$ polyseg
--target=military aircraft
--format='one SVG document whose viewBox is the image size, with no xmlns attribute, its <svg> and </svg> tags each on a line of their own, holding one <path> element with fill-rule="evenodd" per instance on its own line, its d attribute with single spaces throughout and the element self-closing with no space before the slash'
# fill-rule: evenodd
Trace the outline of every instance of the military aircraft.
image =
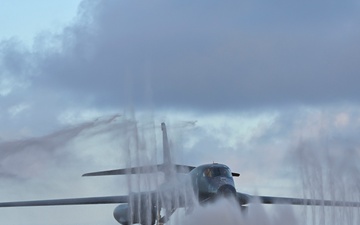
<svg viewBox="0 0 360 225">
<path fill-rule="evenodd" d="M 202 165 L 197 167 L 184 165 L 174 164 L 171 159 L 170 150 L 165 123 L 161 124 L 163 140 L 163 164 L 143 166 L 88 173 L 82 176 L 96 176 L 113 175 L 136 174 L 144 174 L 158 172 L 164 172 L 164 182 L 152 191 L 146 191 L 132 192 L 128 195 L 78 198 L 26 201 L 8 202 L 0 202 L 0 207 L 42 206 L 67 205 L 104 204 L 120 204 L 114 210 L 113 216 L 119 223 L 124 225 L 135 224 L 149 225 L 156 224 L 163 224 L 167 222 L 172 214 L 179 208 L 185 208 L 190 209 L 194 204 L 194 200 L 201 204 L 210 203 L 221 197 L 225 197 L 232 198 L 243 208 L 252 203 L 275 204 L 312 205 L 346 207 L 360 207 L 360 202 L 351 202 L 280 197 L 262 196 L 251 195 L 237 192 L 234 183 L 233 177 L 239 177 L 240 173 L 231 172 L 230 168 L 223 164 L 214 163 Z M 182 177 L 177 174 L 184 174 Z"/>
</svg>

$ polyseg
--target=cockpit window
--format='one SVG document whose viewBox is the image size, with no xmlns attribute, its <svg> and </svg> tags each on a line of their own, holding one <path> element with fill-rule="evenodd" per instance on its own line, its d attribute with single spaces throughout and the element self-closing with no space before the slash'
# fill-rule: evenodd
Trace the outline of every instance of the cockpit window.
<svg viewBox="0 0 360 225">
<path fill-rule="evenodd" d="M 215 177 L 220 176 L 227 177 L 231 177 L 232 175 L 229 169 L 228 168 L 220 167 L 211 167 L 213 168 L 209 168 L 205 169 L 203 176 L 204 175 L 206 177 Z"/>
<path fill-rule="evenodd" d="M 212 172 L 211 168 L 207 168 L 204 172 L 204 176 L 207 177 L 212 177 Z"/>
</svg>

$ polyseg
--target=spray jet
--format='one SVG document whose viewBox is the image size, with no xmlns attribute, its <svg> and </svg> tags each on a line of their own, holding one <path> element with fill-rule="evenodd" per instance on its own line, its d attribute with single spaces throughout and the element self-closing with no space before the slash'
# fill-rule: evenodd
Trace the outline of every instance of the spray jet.
<svg viewBox="0 0 360 225">
<path fill-rule="evenodd" d="M 114 175 L 137 174 L 145 174 L 159 172 L 164 172 L 164 181 L 156 190 L 139 192 L 133 192 L 128 195 L 79 198 L 59 199 L 27 201 L 7 202 L 0 203 L 0 207 L 44 206 L 65 205 L 111 204 L 120 204 L 114 210 L 113 216 L 119 223 L 124 225 L 137 224 L 147 225 L 158 224 L 163 224 L 167 222 L 172 214 L 179 208 L 191 208 L 194 204 L 194 199 L 201 204 L 210 203 L 219 198 L 234 198 L 242 208 L 252 203 L 274 204 L 309 205 L 341 207 L 360 207 L 360 202 L 337 201 L 295 198 L 250 195 L 236 191 L 233 177 L 239 177 L 240 173 L 232 172 L 229 167 L 223 164 L 214 163 L 202 165 L 196 167 L 192 166 L 175 164 L 172 162 L 167 134 L 166 126 L 163 122 L 161 126 L 163 138 L 163 163 L 161 164 L 103 171 L 87 173 L 82 176 L 101 176 Z M 178 173 L 185 174 L 182 179 L 178 179 Z"/>
</svg>

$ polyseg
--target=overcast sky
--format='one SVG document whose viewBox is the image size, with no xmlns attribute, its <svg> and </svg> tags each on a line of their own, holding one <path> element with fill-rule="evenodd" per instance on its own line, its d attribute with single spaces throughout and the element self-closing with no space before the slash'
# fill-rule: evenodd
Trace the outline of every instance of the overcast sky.
<svg viewBox="0 0 360 225">
<path fill-rule="evenodd" d="M 358 175 L 360 112 L 360 42 L 360 3 L 354 0 L 338 1 L 231 1 L 108 1 L 85 0 L 81 1 L 38 1 L 34 4 L 15 1 L 0 3 L 0 130 L 0 177 L 5 180 L 0 185 L 0 197 L 6 201 L 17 200 L 110 195 L 127 193 L 122 178 L 79 178 L 82 173 L 125 166 L 132 160 L 124 148 L 127 139 L 131 139 L 135 132 L 129 132 L 129 121 L 137 121 L 143 147 L 151 152 L 161 144 L 159 124 L 163 121 L 168 123 L 176 160 L 182 163 L 196 165 L 218 161 L 226 164 L 243 175 L 236 181 L 239 191 L 269 195 L 324 195 L 329 198 L 360 198 L 352 195 L 360 186 Z M 117 222 L 111 217 L 114 206 L 94 207 L 79 207 L 42 209 L 0 209 L 0 218 L 8 224 L 96 224 L 113 225 Z M 341 176 L 342 191 L 350 194 L 345 196 L 333 186 L 334 179 L 329 174 Z M 320 187 L 325 193 L 312 191 Z M 323 182 L 312 182 L 320 177 Z"/>
</svg>

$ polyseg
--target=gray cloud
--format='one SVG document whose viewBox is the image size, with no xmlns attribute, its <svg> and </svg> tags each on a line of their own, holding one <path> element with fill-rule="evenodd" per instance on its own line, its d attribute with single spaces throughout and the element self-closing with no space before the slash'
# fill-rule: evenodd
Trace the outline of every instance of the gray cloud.
<svg viewBox="0 0 360 225">
<path fill-rule="evenodd" d="M 357 86 L 360 68 L 357 62 L 360 57 L 358 41 L 360 33 L 356 28 L 359 20 L 354 10 L 360 6 L 350 1 L 340 4 L 320 2 L 310 5 L 309 1 L 295 4 L 280 2 L 275 5 L 264 4 L 260 1 L 240 3 L 236 2 L 218 3 L 210 0 L 207 4 L 188 2 L 168 2 L 146 3 L 107 1 L 83 1 L 79 8 L 79 13 L 75 23 L 65 28 L 62 33 L 45 35 L 39 37 L 30 56 L 19 51 L 15 55 L 17 63 L 24 66 L 23 60 L 30 58 L 35 65 L 37 77 L 32 80 L 33 89 L 42 89 L 48 92 L 61 92 L 78 101 L 105 107 L 122 106 L 130 102 L 140 107 L 150 104 L 159 107 L 164 107 L 203 110 L 220 110 L 243 109 L 249 107 L 329 103 L 341 101 L 357 102 L 360 95 Z"/>
</svg>

